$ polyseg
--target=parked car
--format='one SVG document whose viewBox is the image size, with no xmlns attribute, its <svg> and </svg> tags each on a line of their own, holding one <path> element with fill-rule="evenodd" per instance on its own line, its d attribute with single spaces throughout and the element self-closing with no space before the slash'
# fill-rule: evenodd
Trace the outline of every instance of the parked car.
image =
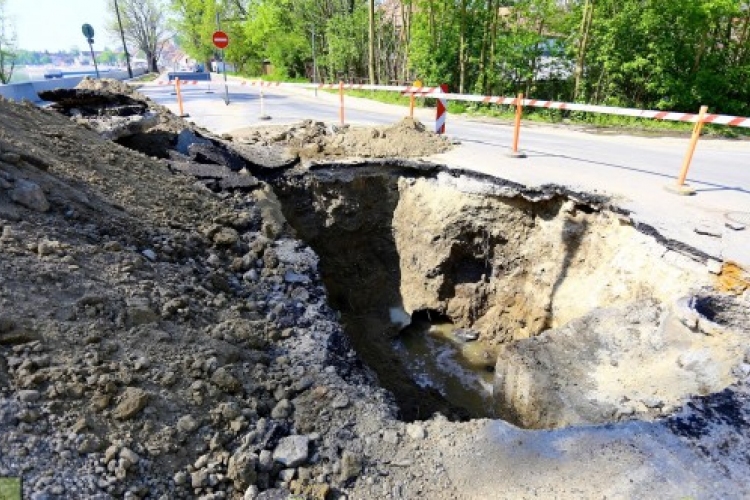
<svg viewBox="0 0 750 500">
<path fill-rule="evenodd" d="M 63 74 L 61 70 L 54 68 L 53 69 L 49 69 L 44 72 L 44 78 L 47 79 L 62 78 Z"/>
</svg>

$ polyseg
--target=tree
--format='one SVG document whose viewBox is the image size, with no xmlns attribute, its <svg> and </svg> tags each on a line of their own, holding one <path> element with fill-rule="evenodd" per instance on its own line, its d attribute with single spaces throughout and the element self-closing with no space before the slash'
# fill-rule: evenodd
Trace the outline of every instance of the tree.
<svg viewBox="0 0 750 500">
<path fill-rule="evenodd" d="M 158 72 L 158 62 L 165 44 L 171 36 L 168 30 L 165 8 L 160 0 L 118 0 L 125 38 L 145 54 L 150 72 Z M 109 7 L 111 17 L 107 27 L 108 31 L 114 35 L 119 34 L 119 29 L 114 2 L 110 0 Z"/>
<path fill-rule="evenodd" d="M 9 83 L 12 77 L 15 68 L 17 52 L 16 47 L 15 33 L 12 25 L 5 10 L 6 0 L 0 0 L 0 83 L 5 84 Z"/>
</svg>

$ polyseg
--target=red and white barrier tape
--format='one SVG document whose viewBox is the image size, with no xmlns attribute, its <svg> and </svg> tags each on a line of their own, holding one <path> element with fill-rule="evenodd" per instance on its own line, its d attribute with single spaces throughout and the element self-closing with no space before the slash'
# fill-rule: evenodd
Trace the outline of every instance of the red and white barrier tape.
<svg viewBox="0 0 750 500">
<path fill-rule="evenodd" d="M 202 83 L 210 83 L 210 81 L 206 80 L 202 81 L 190 80 L 180 80 L 180 84 L 183 85 L 196 85 Z M 174 85 L 176 81 L 156 81 L 155 83 L 159 85 Z"/>
<path fill-rule="evenodd" d="M 442 113 L 438 111 L 438 119 L 441 123 L 436 123 L 436 130 L 444 130 L 445 122 L 445 108 L 448 100 L 494 104 L 515 105 L 517 99 L 513 97 L 470 95 L 464 94 L 448 93 L 439 86 L 435 87 L 392 86 L 384 85 L 356 84 L 343 84 L 343 90 L 369 90 L 394 91 L 424 97 L 439 95 L 438 108 L 442 108 Z M 698 114 L 688 113 L 650 110 L 561 102 L 532 99 L 523 99 L 523 106 L 572 111 L 577 111 L 670 121 L 687 122 L 697 122 Z M 339 90 L 339 83 L 325 84 L 274 82 L 256 80 L 229 81 L 230 85 L 269 87 L 288 87 Z M 707 114 L 704 119 L 704 123 L 746 128 L 750 128 L 750 118 L 727 115 Z M 202 82 L 196 81 L 181 81 L 182 85 L 194 85 Z M 157 81 L 159 85 L 173 85 L 175 82 Z"/>
<path fill-rule="evenodd" d="M 552 109 L 587 112 L 634 117 L 638 118 L 685 122 L 697 122 L 698 114 L 687 113 L 637 109 L 561 102 L 532 99 L 523 99 L 523 106 Z M 456 94 L 448 94 L 443 97 L 453 100 L 497 104 L 515 105 L 517 99 L 513 97 L 483 96 Z M 721 125 L 743 127 L 750 128 L 750 118 L 715 114 L 707 114 L 702 122 Z"/>
</svg>

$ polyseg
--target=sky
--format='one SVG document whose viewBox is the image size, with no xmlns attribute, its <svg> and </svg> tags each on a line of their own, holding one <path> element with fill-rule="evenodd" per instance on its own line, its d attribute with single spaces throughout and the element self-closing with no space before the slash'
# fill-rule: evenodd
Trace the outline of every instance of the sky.
<svg viewBox="0 0 750 500">
<path fill-rule="evenodd" d="M 88 44 L 81 30 L 83 23 L 91 24 L 95 31 L 94 50 L 103 50 L 106 46 L 112 49 L 121 48 L 117 38 L 111 38 L 104 30 L 107 17 L 107 5 L 110 0 L 7 0 L 6 11 L 16 31 L 19 48 L 29 50 L 48 50 L 52 52 L 59 50 L 69 50 L 76 45 L 80 50 L 88 49 Z"/>
</svg>

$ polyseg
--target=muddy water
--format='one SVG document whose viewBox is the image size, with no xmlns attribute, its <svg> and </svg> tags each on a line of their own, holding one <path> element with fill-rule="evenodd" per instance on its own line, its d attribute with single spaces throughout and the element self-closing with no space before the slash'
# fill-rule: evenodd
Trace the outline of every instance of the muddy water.
<svg viewBox="0 0 750 500">
<path fill-rule="evenodd" d="M 423 320 L 414 320 L 393 342 L 393 349 L 416 384 L 423 388 L 431 388 L 436 390 L 453 405 L 466 409 L 475 417 L 493 417 L 492 391 L 495 354 L 478 342 L 465 342 L 454 335 L 455 327 L 449 323 L 433 323 Z"/>
</svg>

